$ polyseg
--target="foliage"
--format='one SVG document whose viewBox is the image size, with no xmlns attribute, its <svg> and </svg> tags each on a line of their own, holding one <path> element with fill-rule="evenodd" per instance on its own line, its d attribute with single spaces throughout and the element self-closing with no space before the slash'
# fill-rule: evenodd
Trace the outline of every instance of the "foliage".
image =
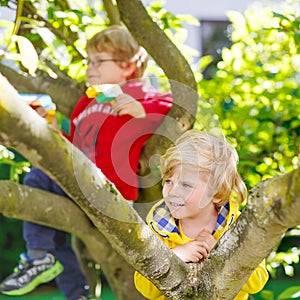
<svg viewBox="0 0 300 300">
<path fill-rule="evenodd" d="M 300 299 L 300 286 L 294 286 L 289 288 L 288 288 L 284 291 L 276 298 L 275 297 L 273 292 L 268 290 L 265 290 L 260 293 L 260 297 L 261 295 L 262 299 L 269 300 L 283 300 L 296 299 Z"/>
<path fill-rule="evenodd" d="M 17 153 L 12 149 L 9 149 L 1 145 L 0 146 L 0 179 L 9 179 L 16 182 L 21 182 L 22 180 L 22 176 L 27 172 L 29 172 L 29 164 L 24 157 Z"/>
<path fill-rule="evenodd" d="M 69 76 L 79 81 L 84 81 L 85 73 L 85 48 L 86 40 L 97 31 L 105 27 L 108 21 L 104 16 L 102 4 L 92 7 L 86 3 L 82 3 L 80 7 L 74 3 L 72 8 L 66 3 L 62 4 L 61 2 L 47 1 L 46 6 L 40 5 L 39 1 L 19 1 L 16 13 L 16 19 L 12 27 L 10 25 L 10 30 L 6 35 L 6 48 L 4 52 L 4 57 L 8 59 L 16 59 L 16 53 L 20 53 L 24 61 L 24 54 L 29 51 L 25 48 L 22 54 L 21 49 L 16 42 L 20 37 L 28 40 L 27 44 L 32 43 L 39 56 L 39 61 L 38 68 L 46 70 L 53 77 L 57 77 L 54 69 L 49 68 L 49 61 Z M 30 11 L 34 14 L 34 18 L 28 18 L 21 15 L 22 11 L 26 12 Z M 16 24 L 22 24 L 22 26 L 16 26 Z M 16 35 L 18 39 L 14 38 Z"/>
<path fill-rule="evenodd" d="M 3 278 L 9 274 L 17 261 L 18 261 L 20 252 L 25 248 L 25 244 L 22 238 L 20 238 L 22 235 L 22 222 L 19 220 L 4 218 L 0 213 L 0 222 L 1 226 L 0 235 L 0 248 L 1 250 L 0 265 L 6 267 L 2 267 L 0 271 L 0 278 Z M 0 179 L 9 179 L 16 182 L 22 182 L 23 177 L 25 173 L 29 172 L 29 163 L 19 154 L 12 149 L 5 148 L 4 146 L 0 145 Z"/>
<path fill-rule="evenodd" d="M 183 23 L 184 23 L 196 26 L 200 26 L 199 21 L 194 17 L 190 15 L 179 14 L 175 16 L 175 15 L 168 11 L 164 7 L 164 1 L 152 1 L 147 8 L 147 10 L 150 16 L 176 45 L 183 54 L 188 61 L 191 61 L 193 57 L 199 56 L 199 52 L 197 50 L 190 47 L 185 44 L 188 34 L 187 30 L 184 28 Z"/>
<path fill-rule="evenodd" d="M 19 253 L 25 250 L 25 243 L 22 238 L 22 221 L 13 219 L 5 218 L 0 213 L 0 221 L 1 225 L 0 236 L 0 247 L 1 251 L 0 264 L 1 264 L 0 277 L 1 279 L 5 277 L 12 272 L 13 268 L 19 259 Z"/>
<path fill-rule="evenodd" d="M 297 227 L 289 229 L 285 234 L 285 238 L 278 248 L 272 252 L 268 258 L 268 263 L 267 267 L 270 274 L 272 278 L 276 278 L 281 277 L 280 273 L 283 271 L 286 276 L 290 277 L 294 277 L 299 271 L 300 251 L 300 247 L 298 242 L 300 234 L 300 229 L 298 225 Z"/>
<path fill-rule="evenodd" d="M 296 7 L 300 5 L 295 0 L 283 4 L 279 9 L 280 13 L 274 11 L 271 6 L 266 7 L 261 4 L 251 7 L 242 14 L 235 12 L 230 12 L 229 17 L 232 24 L 232 38 L 233 44 L 230 49 L 224 48 L 222 52 L 222 60 L 218 63 L 216 75 L 210 80 L 199 80 L 199 90 L 204 100 L 200 102 L 196 127 L 216 131 L 227 136 L 237 148 L 240 156 L 240 171 L 250 189 L 263 180 L 289 171 L 299 166 L 300 102 L 299 76 L 300 66 L 300 50 L 299 45 L 300 19 Z M 273 252 L 268 261 L 268 269 L 273 277 L 277 276 L 276 271 L 282 266 L 288 276 L 294 276 L 293 264 L 299 264 L 299 247 L 293 247 L 286 252 Z M 287 299 L 287 294 L 291 295 L 293 288 L 282 295 L 277 299 Z M 287 235 L 295 235 L 295 230 L 290 230 Z"/>
<path fill-rule="evenodd" d="M 203 126 L 203 116 L 202 112 L 211 109 L 210 118 L 216 120 L 212 125 L 207 122 L 204 126 L 221 128 L 224 134 L 231 139 L 238 149 L 240 157 L 240 170 L 250 189 L 263 180 L 291 170 L 299 165 L 299 143 L 300 123 L 299 119 L 300 109 L 300 92 L 299 85 L 300 53 L 297 41 L 299 33 L 299 18 L 296 14 L 296 9 L 292 9 L 296 3 L 284 3 L 288 6 L 280 8 L 285 12 L 281 14 L 273 12 L 271 7 L 250 8 L 243 14 L 236 12 L 230 12 L 229 17 L 233 25 L 232 38 L 233 44 L 230 49 L 224 48 L 222 54 L 222 60 L 218 64 L 218 69 L 213 80 L 203 80 L 199 82 L 199 90 L 204 100 L 199 109 L 197 120 L 202 121 L 198 126 Z M 211 105 L 207 109 L 207 102 Z"/>
<path fill-rule="evenodd" d="M 243 14 L 231 11 L 228 15 L 232 24 L 232 47 L 222 49 L 222 60 L 218 63 L 216 72 L 212 80 L 204 80 L 201 74 L 203 70 L 211 61 L 211 57 L 203 57 L 199 63 L 199 70 L 195 74 L 198 80 L 198 87 L 204 101 L 200 101 L 196 127 L 210 130 L 214 129 L 230 138 L 237 148 L 240 156 L 240 170 L 250 189 L 263 180 L 291 170 L 299 166 L 300 100 L 299 76 L 300 66 L 300 18 L 296 13 L 297 1 L 287 1 L 276 12 L 269 6 L 251 7 Z M 54 66 L 76 80 L 83 82 L 85 71 L 85 44 L 87 39 L 109 23 L 102 5 L 97 2 L 94 7 L 86 5 L 85 1 L 74 1 L 73 6 L 63 5 L 58 1 L 47 1 L 47 8 L 38 6 L 39 1 L 20 1 L 26 9 L 36 8 L 37 15 L 30 19 L 17 15 L 17 20 L 13 24 L 1 23 L 11 28 L 5 37 L 7 46 L 2 55 L 7 59 L 16 59 L 22 63 L 20 68 L 33 74 L 39 69 L 47 70 L 52 77 L 58 76 Z M 189 59 L 198 53 L 184 45 L 187 33 L 182 26 L 182 22 L 196 23 L 194 18 L 185 16 L 175 16 L 163 9 L 163 2 L 155 1 L 148 8 L 148 12 Z M 274 276 L 279 266 L 283 266 L 289 275 L 293 275 L 292 263 L 299 263 L 299 248 L 294 247 L 286 252 L 274 252 L 269 261 L 269 271 Z M 17 180 L 21 171 L 27 171 L 28 163 L 17 162 L 13 159 L 9 150 L 2 148 L 3 154 L 0 163 L 11 164 L 10 179 Z M 39 56 L 36 68 L 31 70 L 32 64 L 27 64 L 26 56 L 31 56 L 28 45 L 33 45 Z M 163 77 L 162 73 L 151 61 L 149 71 Z M 284 299 L 294 293 L 293 289 L 285 291 L 278 299 Z M 17 22 L 22 22 L 24 26 L 16 28 Z M 12 35 L 16 36 L 13 42 L 8 42 Z M 4 236 L 9 235 L 4 231 Z"/>
<path fill-rule="evenodd" d="M 51 77 L 58 78 L 61 73 L 73 78 L 80 82 L 85 82 L 85 60 L 86 54 L 85 49 L 86 39 L 110 24 L 101 1 L 96 1 L 94 6 L 88 5 L 88 1 L 44 1 L 45 6 L 40 5 L 41 1 L 19 1 L 15 8 L 13 1 L 8 1 L 2 6 L 8 6 L 17 12 L 14 23 L 6 20 L 0 20 L 0 27 L 6 29 L 1 44 L 6 46 L 0 53 L 0 59 L 20 70 L 33 76 L 37 76 L 41 70 L 47 71 Z M 4 266 L 1 270 L 0 279 L 9 274 L 18 258 L 19 253 L 24 249 L 24 243 L 22 239 L 21 226 L 22 222 L 5 218 L 0 215 L 1 231 L 0 229 L 1 242 L 0 249 L 4 249 L 3 260 L 0 264 Z M 193 50 L 183 45 L 188 33 L 180 23 L 185 22 L 197 22 L 190 16 L 175 16 L 162 9 L 163 2 L 153 2 L 148 8 L 158 24 L 162 25 L 162 27 L 187 56 L 199 54 Z M 0 145 L 0 178 L 13 180 L 21 182 L 25 173 L 29 171 L 30 164 L 23 158 L 17 159 L 19 154 L 12 149 L 8 149 Z M 161 78 L 160 83 L 166 86 L 166 77 L 154 62 L 150 61 L 149 73 Z M 63 116 L 57 111 L 57 122 L 61 123 Z M 24 16 L 29 10 L 34 16 L 30 18 Z"/>
</svg>

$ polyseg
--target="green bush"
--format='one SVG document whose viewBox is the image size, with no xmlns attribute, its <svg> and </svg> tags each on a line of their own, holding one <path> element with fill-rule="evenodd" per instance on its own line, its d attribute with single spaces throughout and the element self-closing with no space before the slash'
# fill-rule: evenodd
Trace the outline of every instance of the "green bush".
<svg viewBox="0 0 300 300">
<path fill-rule="evenodd" d="M 6 218 L 0 214 L 0 247 L 1 251 L 0 262 L 1 267 L 0 270 L 0 279 L 4 278 L 11 273 L 14 267 L 19 259 L 19 254 L 25 249 L 25 245 L 24 241 L 22 237 L 22 221 L 14 219 Z M 8 149 L 0 145 L 0 180 L 5 180 L 9 179 L 18 182 L 22 182 L 24 176 L 29 169 L 29 165 L 25 158 L 18 153 L 12 149 Z"/>
</svg>

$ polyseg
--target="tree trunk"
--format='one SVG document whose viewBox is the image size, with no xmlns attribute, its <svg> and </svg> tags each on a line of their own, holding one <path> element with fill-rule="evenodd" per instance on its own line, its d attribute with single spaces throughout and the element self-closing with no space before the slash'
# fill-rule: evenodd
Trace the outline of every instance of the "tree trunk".
<svg viewBox="0 0 300 300">
<path fill-rule="evenodd" d="M 146 202 L 158 200 L 161 196 L 161 189 L 160 174 L 158 170 L 159 157 L 181 134 L 193 126 L 197 109 L 197 102 L 198 98 L 197 91 L 197 85 L 192 71 L 188 63 L 179 50 L 151 18 L 140 0 L 134 0 L 130 1 L 124 0 L 117 0 L 117 4 L 119 9 L 121 19 L 135 38 L 147 51 L 150 55 L 163 70 L 169 79 L 171 89 L 173 96 L 173 106 L 167 117 L 157 131 L 155 135 L 148 140 L 140 159 L 140 169 L 138 173 L 140 176 L 140 192 L 138 202 Z M 152 45 L 160 45 L 158 48 Z"/>
<path fill-rule="evenodd" d="M 133 295 L 134 299 L 144 299 L 136 290 L 133 283 L 133 274 L 134 270 L 112 247 L 106 238 L 100 233 L 89 219 L 79 207 L 72 201 L 61 196 L 25 186 L 9 181 L 0 181 L 0 212 L 6 217 L 30 221 L 71 233 L 84 244 L 86 251 L 82 253 L 85 260 L 94 263 L 99 264 L 110 286 L 118 299 L 124 300 L 128 299 L 128 294 Z"/>
<path fill-rule="evenodd" d="M 170 298 L 183 299 L 189 299 L 191 291 L 194 299 L 231 299 L 241 288 L 251 272 L 270 252 L 277 244 L 283 233 L 292 226 L 300 224 L 299 208 L 300 204 L 299 194 L 299 170 L 287 174 L 264 182 L 256 188 L 250 196 L 250 202 L 236 223 L 220 240 L 217 246 L 211 253 L 209 258 L 198 264 L 185 264 L 164 245 L 160 240 L 156 238 L 137 213 L 133 210 L 96 167 L 77 149 L 50 127 L 45 120 L 36 115 L 33 111 L 19 100 L 16 92 L 2 76 L 0 80 L 0 141 L 7 145 L 14 146 L 19 152 L 32 161 L 35 166 L 44 170 L 50 177 L 54 179 L 85 213 L 95 226 L 94 231 L 99 230 L 117 252 L 126 259 L 128 263 L 156 284 L 161 291 Z M 93 254 L 98 250 L 92 249 L 89 242 L 85 242 L 87 238 L 79 236 L 88 247 Z M 69 228 L 63 228 L 63 230 L 73 232 L 73 225 Z M 63 223 L 65 216 L 59 221 L 55 217 L 56 223 Z M 9 195 L 12 191 L 7 191 L 5 197 Z M 121 287 L 115 287 L 118 292 Z M 54 208 L 55 204 L 48 207 Z M 45 213 L 40 216 L 45 218 Z M 63 167 L 60 161 L 64 161 Z M 49 214 L 54 212 L 50 209 Z M 8 207 L 12 206 L 11 202 Z"/>
</svg>

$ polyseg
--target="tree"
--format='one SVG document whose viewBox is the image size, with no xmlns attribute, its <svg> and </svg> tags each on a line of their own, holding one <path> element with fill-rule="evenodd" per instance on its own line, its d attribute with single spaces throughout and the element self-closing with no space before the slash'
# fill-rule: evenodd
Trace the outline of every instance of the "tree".
<svg viewBox="0 0 300 300">
<path fill-rule="evenodd" d="M 236 12 L 229 12 L 232 47 L 222 49 L 222 60 L 217 64 L 215 76 L 212 80 L 202 80 L 197 82 L 203 98 L 208 99 L 210 104 L 209 109 L 213 114 L 206 113 L 208 103 L 200 102 L 201 107 L 198 111 L 204 111 L 202 116 L 206 117 L 206 124 L 212 123 L 214 127 L 219 125 L 226 136 L 231 138 L 232 143 L 236 145 L 240 158 L 239 168 L 250 190 L 261 181 L 297 168 L 299 163 L 299 113 L 300 109 L 298 81 L 299 67 L 299 17 L 296 12 L 299 5 L 298 1 L 287 1 L 273 7 L 269 7 L 256 3 L 253 7 L 249 7 L 243 14 Z M 272 277 L 280 275 L 281 268 L 288 277 L 298 275 L 299 249 L 299 234 L 295 233 L 295 228 L 290 228 L 279 246 L 268 259 L 268 269 Z M 201 120 L 198 115 L 196 120 Z M 282 249 L 286 249 L 284 254 Z"/>
<path fill-rule="evenodd" d="M 181 261 L 158 240 L 154 238 L 150 230 L 139 216 L 113 188 L 97 168 L 81 153 L 49 126 L 46 121 L 36 116 L 29 107 L 20 105 L 17 93 L 13 90 L 7 93 L 7 89 L 12 87 L 1 77 L 0 136 L 1 142 L 12 146 L 31 159 L 34 165 L 42 169 L 60 184 L 92 222 L 95 228 L 88 224 L 82 228 L 75 228 L 71 225 L 78 222 L 76 213 L 75 218 L 71 220 L 69 211 L 75 208 L 70 201 L 65 203 L 67 215 L 61 215 L 62 209 L 54 204 L 56 197 L 51 196 L 52 202 L 47 199 L 44 203 L 33 196 L 37 192 L 27 188 L 14 188 L 12 183 L 2 184 L 6 191 L 1 198 L 1 211 L 7 216 L 27 219 L 57 228 L 74 232 L 91 247 L 90 240 L 104 236 L 115 250 L 131 265 L 154 282 L 167 296 L 187 300 L 192 293 L 194 299 L 231 299 L 240 289 L 257 264 L 271 252 L 287 229 L 300 223 L 298 211 L 300 205 L 299 196 L 299 169 L 287 174 L 262 183 L 253 191 L 248 204 L 235 226 L 222 237 L 216 249 L 212 251 L 210 259 L 198 264 L 187 265 Z M 63 222 L 52 221 L 57 214 L 62 217 Z M 26 199 L 31 201 L 30 211 L 24 203 Z M 10 206 L 5 205 L 8 195 Z M 39 207 L 32 214 L 32 207 Z M 120 298 L 128 296 L 128 290 Z M 99 261 L 104 260 L 101 252 Z M 61 161 L 65 162 L 62 170 Z M 221 271 L 213 273 L 216 268 Z M 94 233 L 86 234 L 86 230 Z M 45 217 L 45 211 L 50 211 Z M 13 127 L 7 124 L 16 124 Z M 71 223 L 65 222 L 66 218 Z"/>
<path fill-rule="evenodd" d="M 23 76 L 1 64 L 1 71 L 9 78 L 15 82 L 18 89 L 24 92 L 46 93 L 50 94 L 58 106 L 58 110 L 68 116 L 75 101 L 83 91 L 84 85 L 78 84 L 75 80 L 68 77 L 65 73 L 72 73 L 71 68 L 62 71 L 51 63 L 48 62 L 37 68 L 38 62 L 35 68 L 32 68 L 31 52 L 29 64 L 21 55 L 22 66 L 29 66 L 31 74 L 36 72 L 36 76 L 32 76 L 29 81 L 27 77 Z M 148 146 L 144 152 L 144 156 L 141 160 L 141 174 L 148 172 L 148 166 L 149 156 L 158 151 L 163 151 L 172 140 L 182 132 L 192 126 L 196 108 L 196 94 L 193 89 L 183 85 L 173 84 L 172 91 L 173 89 L 174 98 L 183 99 L 182 93 L 191 95 L 191 105 L 188 106 L 190 110 L 183 110 L 179 103 L 173 107 L 173 119 L 177 125 L 170 128 L 162 126 L 161 131 L 165 134 L 156 136 L 153 141 L 149 141 Z M 117 259 L 113 259 L 114 263 L 108 263 L 107 257 L 104 259 L 94 259 L 87 253 L 88 258 L 97 262 L 101 262 L 101 266 L 110 284 L 114 289 L 115 293 L 120 299 L 129 293 L 133 295 L 137 293 L 134 288 L 132 282 L 132 276 L 128 276 L 134 269 L 128 270 L 124 262 Z M 168 43 L 172 52 L 156 53 L 157 59 L 163 61 L 162 65 L 166 68 L 166 62 L 175 56 L 177 61 L 181 62 L 181 70 L 173 75 L 173 83 L 177 78 L 177 76 L 181 76 L 180 81 L 190 86 L 195 88 L 196 85 L 189 66 L 176 47 L 173 46 L 167 38 L 156 29 L 156 34 L 158 32 L 163 40 Z M 64 43 L 72 47 L 73 52 L 71 52 L 76 69 L 76 64 L 82 64 L 82 57 L 79 47 L 72 46 L 76 43 L 77 35 L 70 31 L 69 27 L 63 24 L 66 20 L 58 19 L 54 19 L 62 25 L 65 35 L 59 34 L 58 35 Z M 57 34 L 57 30 L 48 22 L 35 12 L 35 7 L 29 2 L 20 2 L 18 5 L 18 11 L 16 19 L 16 24 L 27 18 L 29 14 L 34 14 L 36 19 L 45 23 L 47 28 L 52 32 Z M 32 37 L 32 32 L 28 32 L 22 25 L 19 29 L 19 34 L 26 34 L 33 39 L 34 46 L 38 49 L 45 47 L 45 43 L 42 38 L 38 39 Z M 141 198 L 146 198 L 149 202 L 154 196 L 157 200 L 160 196 L 160 188 L 156 187 L 153 192 L 145 192 L 145 188 L 141 194 Z M 136 18 L 139 14 L 149 18 L 145 11 L 143 6 L 139 4 L 139 9 L 135 8 Z M 144 32 L 152 32 L 151 27 L 158 27 L 154 22 L 150 22 L 144 30 Z M 69 10 L 69 15 L 76 11 L 64 6 L 66 3 L 59 3 L 62 5 L 61 9 L 64 13 Z M 106 251 L 113 257 L 116 255 L 108 244 Z M 22 45 L 23 39 L 19 39 L 17 44 L 21 50 L 27 48 Z M 111 6 L 112 15 L 117 12 L 116 7 Z M 156 172 L 153 180 L 156 184 L 159 180 Z M 26 155 L 30 160 L 33 165 L 35 165 L 35 161 Z M 65 86 L 70 86 L 70 93 L 65 88 Z M 161 149 L 157 149 L 156 144 L 161 144 Z M 143 177 L 148 180 L 152 174 Z M 84 257 L 82 249 L 80 249 L 80 255 Z M 53 76 L 59 78 L 59 80 L 52 79 Z M 119 1 L 120 5 L 124 5 L 123 1 Z M 55 9 L 51 6 L 49 10 L 53 9 L 52 13 Z M 190 74 L 188 77 L 181 74 Z M 13 33 L 17 33 L 16 27 Z M 60 40 L 57 44 L 63 44 Z M 25 55 L 29 56 L 25 49 Z M 55 52 L 54 46 L 52 51 Z M 80 79 L 79 75 L 76 79 Z M 101 248 L 105 248 L 105 244 Z"/>
<path fill-rule="evenodd" d="M 19 104 L 15 90 L 1 77 L 0 86 L 0 142 L 14 147 L 29 159 L 32 164 L 41 168 L 60 184 L 77 205 L 69 201 L 59 200 L 67 207 L 66 211 L 72 210 L 75 214 L 61 215 L 65 212 L 55 206 L 57 199 L 51 195 L 42 202 L 34 196 L 39 192 L 8 182 L 1 183 L 0 209 L 6 216 L 29 220 L 69 231 L 79 236 L 81 241 L 87 245 L 88 256 L 100 264 L 118 298 L 125 300 L 128 294 L 137 296 L 127 275 L 133 273 L 133 267 L 152 280 L 169 298 L 184 299 L 232 299 L 241 287 L 251 272 L 260 261 L 270 253 L 287 229 L 300 223 L 299 217 L 296 212 L 299 207 L 298 170 L 268 180 L 256 186 L 249 198 L 249 202 L 235 226 L 225 235 L 211 254 L 211 258 L 199 264 L 184 264 L 153 236 L 138 214 L 131 209 L 122 198 L 110 185 L 105 178 L 84 156 L 39 118 L 27 107 Z M 172 138 L 193 125 L 193 113 L 182 111 L 180 103 L 173 110 L 161 130 L 168 131 L 163 135 Z M 194 87 L 192 79 L 180 75 L 190 70 L 184 61 L 173 72 L 169 71 L 166 60 L 170 55 L 162 59 L 166 74 L 175 82 L 179 81 L 186 84 L 190 88 L 179 89 L 183 86 L 171 84 L 176 100 L 182 95 L 191 95 Z M 121 17 L 134 34 L 134 28 L 123 9 L 124 1 L 118 1 Z M 146 47 L 147 39 L 143 42 L 143 32 L 147 32 L 147 36 L 153 31 L 145 28 L 135 37 L 141 36 L 140 42 L 152 54 L 151 45 Z M 27 198 L 40 210 L 29 211 L 24 202 Z M 131 1 L 135 7 L 129 11 L 144 11 L 139 1 Z M 69 222 L 52 222 L 54 216 L 60 215 Z M 109 214 L 111 207 L 118 208 L 116 216 Z M 83 228 L 78 228 L 73 225 L 79 223 L 77 218 L 82 219 Z M 101 249 L 101 254 L 96 256 L 100 251 L 88 251 L 93 249 Z M 178 129 L 175 135 L 171 134 L 174 128 Z M 221 271 L 217 273 L 211 271 L 217 268 Z M 158 52 L 156 59 L 160 63 L 160 57 Z M 10 206 L 6 205 L 8 195 Z M 174 56 L 181 54 L 175 50 Z M 267 246 L 260 241 L 268 241 Z M 49 213 L 44 214 L 47 206 Z M 179 118 L 182 122 L 173 122 Z M 102 251 L 108 255 L 103 257 Z M 64 162 L 63 171 L 61 161 Z M 256 252 L 252 254 L 254 247 Z"/>
</svg>

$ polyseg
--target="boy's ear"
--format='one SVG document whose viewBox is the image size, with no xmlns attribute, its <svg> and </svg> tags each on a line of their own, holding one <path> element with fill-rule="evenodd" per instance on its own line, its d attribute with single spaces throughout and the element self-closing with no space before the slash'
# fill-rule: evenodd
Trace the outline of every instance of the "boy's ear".
<svg viewBox="0 0 300 300">
<path fill-rule="evenodd" d="M 124 62 L 122 66 L 123 69 L 123 73 L 125 77 L 129 79 L 132 75 L 134 73 L 135 73 L 137 66 L 136 68 L 136 63 L 134 62 Z"/>
<path fill-rule="evenodd" d="M 213 204 L 217 205 L 218 204 L 221 202 L 221 199 L 217 198 L 213 198 L 213 201 L 212 199 Z"/>
</svg>

